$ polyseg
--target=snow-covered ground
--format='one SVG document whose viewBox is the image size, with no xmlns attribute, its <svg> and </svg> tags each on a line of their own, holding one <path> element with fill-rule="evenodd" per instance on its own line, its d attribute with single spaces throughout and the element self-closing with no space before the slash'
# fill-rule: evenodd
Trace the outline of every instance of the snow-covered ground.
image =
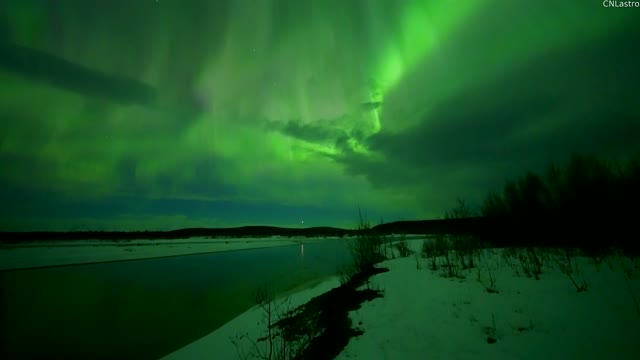
<svg viewBox="0 0 640 360">
<path fill-rule="evenodd" d="M 597 267 L 588 258 L 573 258 L 577 270 L 571 275 L 577 284 L 588 283 L 588 291 L 578 292 L 567 275 L 561 272 L 552 254 L 545 262 L 540 280 L 525 277 L 520 270 L 516 276 L 519 263 L 512 258 L 510 266 L 499 249 L 485 250 L 478 262 L 482 283 L 478 281 L 477 269 L 461 271 L 465 279 L 443 278 L 439 271 L 430 270 L 427 261 L 413 256 L 386 261 L 379 265 L 391 269 L 372 278 L 372 283 L 384 289 L 384 297 L 363 304 L 359 310 L 349 313 L 353 323 L 364 329 L 364 334 L 351 340 L 338 359 L 590 359 L 640 359 L 640 318 L 633 300 L 640 301 L 640 261 L 621 257 L 611 257 Z M 212 333 L 169 355 L 164 359 L 238 359 L 236 351 L 229 338 L 245 332 L 253 340 L 265 335 L 264 314 L 259 308 L 254 307 Z M 298 305 L 339 285 L 335 277 L 314 287 L 292 295 L 289 299 L 291 306 Z M 489 269 L 498 293 L 488 293 L 485 286 L 490 286 Z M 411 247 L 417 249 L 420 241 L 411 241 Z M 626 275 L 630 269 L 632 274 L 629 280 Z M 488 344 L 489 337 L 497 341 Z"/>
<path fill-rule="evenodd" d="M 246 334 L 252 339 L 257 339 L 263 336 L 266 328 L 264 324 L 264 314 L 262 310 L 256 306 L 227 323 L 210 334 L 173 353 L 166 356 L 162 359 L 221 359 L 230 360 L 239 359 L 237 350 L 230 340 L 240 334 Z M 307 288 L 301 291 L 291 295 L 286 298 L 280 298 L 276 301 L 279 305 L 284 304 L 284 308 L 294 308 L 307 302 L 313 298 L 326 292 L 340 285 L 338 278 L 334 277 L 312 287 Z"/>
<path fill-rule="evenodd" d="M 143 240 L 121 241 L 90 240 L 80 241 L 41 242 L 11 245 L 0 245 L 0 270 L 18 269 L 114 261 L 143 259 L 172 256 L 260 248 L 293 245 L 298 244 L 302 241 L 308 243 L 320 241 L 324 239 L 304 238 L 258 238 L 236 239 L 220 239 L 192 238 L 190 239 L 168 240 Z"/>
</svg>

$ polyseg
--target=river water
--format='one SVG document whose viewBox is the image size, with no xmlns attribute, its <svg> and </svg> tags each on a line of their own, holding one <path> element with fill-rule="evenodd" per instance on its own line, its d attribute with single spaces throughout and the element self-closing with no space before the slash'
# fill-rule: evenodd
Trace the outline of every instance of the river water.
<svg viewBox="0 0 640 360">
<path fill-rule="evenodd" d="M 174 351 L 213 331 L 254 305 L 254 291 L 262 286 L 281 294 L 334 275 L 337 269 L 350 261 L 345 240 L 327 239 L 310 243 L 288 246 L 139 260 L 9 271 L 0 271 L 0 359 L 40 358 L 91 359 L 157 359 Z"/>
</svg>

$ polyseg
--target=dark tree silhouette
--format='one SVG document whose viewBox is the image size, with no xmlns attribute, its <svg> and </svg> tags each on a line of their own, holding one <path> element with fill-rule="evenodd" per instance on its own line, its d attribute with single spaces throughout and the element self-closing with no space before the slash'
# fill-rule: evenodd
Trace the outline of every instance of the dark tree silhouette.
<svg viewBox="0 0 640 360">
<path fill-rule="evenodd" d="M 624 248 L 636 248 L 638 244 L 627 235 L 635 231 L 633 225 L 640 216 L 638 203 L 640 199 L 640 154 L 633 157 L 624 165 L 614 162 L 607 162 L 594 156 L 572 154 L 565 167 L 559 167 L 553 164 L 549 166 L 544 178 L 530 171 L 515 180 L 507 181 L 501 193 L 489 192 L 481 207 L 481 214 L 486 219 L 494 219 L 489 223 L 491 230 L 485 233 L 488 242 L 493 238 L 519 245 L 523 243 L 597 248 L 612 246 L 620 246 Z"/>
</svg>

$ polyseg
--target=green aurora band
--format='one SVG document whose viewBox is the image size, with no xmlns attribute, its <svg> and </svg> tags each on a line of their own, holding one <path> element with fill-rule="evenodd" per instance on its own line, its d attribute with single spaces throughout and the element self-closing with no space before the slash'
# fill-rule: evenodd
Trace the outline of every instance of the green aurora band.
<svg viewBox="0 0 640 360">
<path fill-rule="evenodd" d="M 397 166 L 389 166 L 390 176 L 424 178 L 395 187 L 380 186 L 346 164 L 356 161 L 381 166 L 394 160 L 371 146 L 369 140 L 379 134 L 399 134 L 425 121 L 439 122 L 429 117 L 438 106 L 473 87 L 505 76 L 546 54 L 599 41 L 632 25 L 637 15 L 634 11 L 604 9 L 599 2 L 471 0 L 457 1 L 404 0 L 400 1 L 272 1 L 244 0 L 222 1 L 71 1 L 0 0 L 3 26 L 0 33 L 4 56 L 21 48 L 34 50 L 38 58 L 54 57 L 69 64 L 66 74 L 52 80 L 30 68 L 20 69 L 6 59 L 0 69 L 3 125 L 0 146 L 3 185 L 95 205 L 113 197 L 132 200 L 106 216 L 88 214 L 65 217 L 56 213 L 31 215 L 39 202 L 22 200 L 3 215 L 3 228 L 55 229 L 66 230 L 80 223 L 96 229 L 134 229 L 260 224 L 293 226 L 306 216 L 304 211 L 279 222 L 257 214 L 236 220 L 202 213 L 192 215 L 166 209 L 154 213 L 137 202 L 171 199 L 207 203 L 226 202 L 322 209 L 328 214 L 305 221 L 305 225 L 352 226 L 358 206 L 386 219 L 437 217 L 455 200 L 455 188 L 445 197 L 426 180 L 437 173 L 396 172 Z M 128 81 L 149 89 L 149 96 L 134 96 Z M 111 78 L 112 91 L 100 86 L 101 78 Z M 558 120 L 552 115 L 535 127 Z M 96 74 L 91 87 L 85 74 Z M 458 177 L 471 169 L 457 169 Z"/>
</svg>

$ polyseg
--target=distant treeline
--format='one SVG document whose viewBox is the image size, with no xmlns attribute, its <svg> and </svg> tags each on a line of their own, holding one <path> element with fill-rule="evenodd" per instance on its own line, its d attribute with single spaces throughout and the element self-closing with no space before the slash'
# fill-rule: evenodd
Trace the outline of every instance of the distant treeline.
<svg viewBox="0 0 640 360">
<path fill-rule="evenodd" d="M 225 238 L 256 238 L 277 236 L 288 237 L 304 237 L 308 238 L 329 237 L 352 237 L 361 232 L 374 232 L 379 235 L 404 234 L 467 233 L 477 228 L 482 219 L 477 217 L 468 219 L 433 220 L 411 221 L 403 221 L 381 224 L 365 230 L 358 230 L 329 227 L 289 228 L 266 226 L 251 226 L 228 228 L 189 228 L 170 231 L 129 231 L 125 232 L 91 231 L 49 232 L 6 232 L 0 233 L 1 242 L 12 243 L 24 241 L 54 241 L 95 239 L 100 240 L 120 240 L 124 241 L 138 239 L 186 239 L 194 237 Z"/>
<path fill-rule="evenodd" d="M 640 243 L 638 232 L 640 221 L 640 155 L 624 164 L 609 162 L 590 156 L 572 155 L 565 167 L 551 165 L 544 176 L 529 172 L 516 179 L 507 182 L 501 192 L 491 192 L 480 207 L 480 216 L 476 216 L 461 202 L 441 220 L 399 221 L 377 225 L 366 229 L 356 230 L 329 227 L 289 228 L 266 226 L 250 226 L 230 228 L 192 228 L 169 231 L 142 231 L 120 232 L 88 231 L 58 232 L 10 232 L 0 233 L 0 242 L 10 242 L 49 240 L 80 240 L 87 239 L 110 240 L 155 239 L 187 239 L 193 237 L 228 238 L 267 237 L 275 236 L 292 237 L 351 237 L 363 232 L 372 232 L 378 235 L 401 234 L 452 234 L 471 235 L 487 246 L 566 246 L 587 248 L 617 247 L 637 250 Z"/>
<path fill-rule="evenodd" d="M 298 228 L 287 228 L 267 226 L 246 226 L 231 228 L 190 228 L 168 231 L 81 231 L 59 232 L 5 232 L 0 234 L 4 242 L 36 241 L 45 240 L 52 241 L 61 240 L 85 240 L 89 239 L 104 240 L 164 239 L 186 239 L 194 237 L 225 238 L 253 238 L 277 236 L 292 237 L 341 237 L 353 235 L 356 231 L 329 227 L 318 227 L 302 229 Z"/>
</svg>

